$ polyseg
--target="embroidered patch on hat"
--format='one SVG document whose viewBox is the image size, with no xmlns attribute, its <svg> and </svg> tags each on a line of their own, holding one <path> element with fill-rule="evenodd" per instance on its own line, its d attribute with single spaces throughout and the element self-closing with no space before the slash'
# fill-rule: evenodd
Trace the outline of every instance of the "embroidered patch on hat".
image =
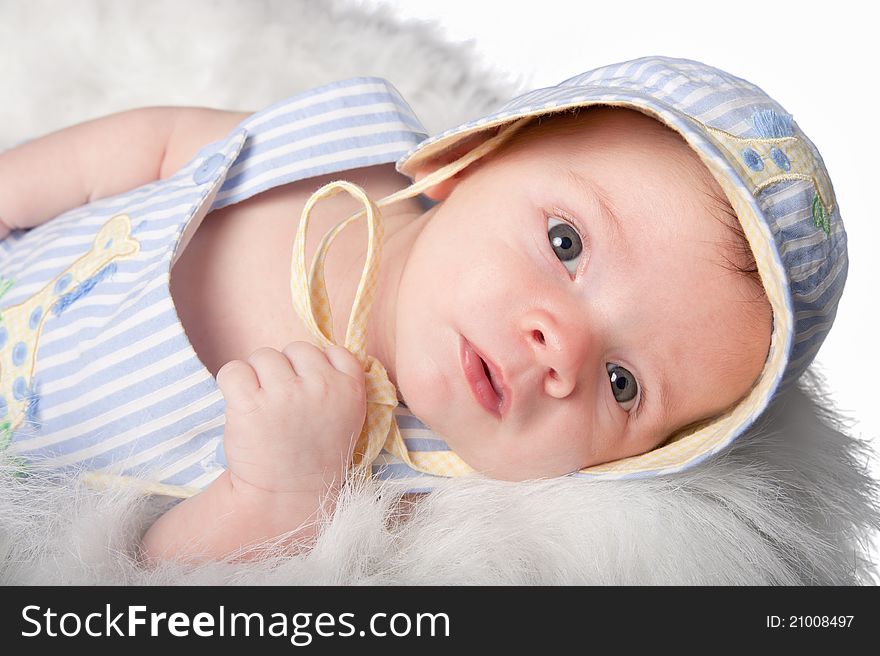
<svg viewBox="0 0 880 656">
<path fill-rule="evenodd" d="M 757 197 L 759 192 L 770 185 L 787 180 L 806 180 L 813 184 L 816 194 L 814 198 L 812 210 L 815 226 L 830 236 L 830 217 L 835 205 L 833 190 L 827 175 L 817 161 L 810 144 L 790 116 L 780 114 L 772 109 L 759 109 L 752 114 L 751 123 L 758 137 L 739 137 L 725 131 L 700 122 L 707 132 L 712 135 L 742 179 L 750 185 L 752 195 Z"/>
</svg>

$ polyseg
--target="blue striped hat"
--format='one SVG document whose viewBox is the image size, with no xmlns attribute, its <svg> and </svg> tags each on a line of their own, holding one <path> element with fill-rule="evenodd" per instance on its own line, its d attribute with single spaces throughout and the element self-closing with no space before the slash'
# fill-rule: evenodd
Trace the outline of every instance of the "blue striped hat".
<svg viewBox="0 0 880 656">
<path fill-rule="evenodd" d="M 757 264 L 758 272 L 774 314 L 770 348 L 762 371 L 749 393 L 727 413 L 677 434 L 659 448 L 645 454 L 581 470 L 575 476 L 628 477 L 684 470 L 729 445 L 758 418 L 777 391 L 791 385 L 812 362 L 833 322 L 846 277 L 848 264 L 845 232 L 829 177 L 819 152 L 785 109 L 757 86 L 711 66 L 692 60 L 651 56 L 599 68 L 571 78 L 555 86 L 526 92 L 487 116 L 452 128 L 423 141 L 396 162 L 398 171 L 409 176 L 479 132 L 502 132 L 517 120 L 574 108 L 598 105 L 635 109 L 656 119 L 681 134 L 721 186 L 738 217 Z"/>
</svg>

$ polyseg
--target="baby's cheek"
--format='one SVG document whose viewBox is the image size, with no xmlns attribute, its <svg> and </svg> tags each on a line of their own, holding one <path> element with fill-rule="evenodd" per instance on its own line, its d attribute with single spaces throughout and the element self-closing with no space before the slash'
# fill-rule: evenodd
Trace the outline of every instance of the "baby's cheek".
<svg viewBox="0 0 880 656">
<path fill-rule="evenodd" d="M 566 412 L 563 416 L 542 426 L 535 426 L 528 431 L 532 434 L 522 435 L 522 444 L 528 445 L 523 454 L 522 460 L 527 463 L 532 476 L 560 476 L 576 471 L 597 461 L 597 444 L 592 430 L 586 423 L 584 419 L 573 412 Z"/>
<path fill-rule="evenodd" d="M 577 429 L 573 429 L 572 434 L 577 436 L 576 442 L 579 447 L 579 458 L 578 469 L 613 461 L 635 454 L 632 442 L 626 435 L 626 424 L 612 415 L 606 419 L 602 417 L 605 408 L 598 407 L 592 413 L 592 420 L 588 424 L 586 420 L 580 422 Z"/>
</svg>

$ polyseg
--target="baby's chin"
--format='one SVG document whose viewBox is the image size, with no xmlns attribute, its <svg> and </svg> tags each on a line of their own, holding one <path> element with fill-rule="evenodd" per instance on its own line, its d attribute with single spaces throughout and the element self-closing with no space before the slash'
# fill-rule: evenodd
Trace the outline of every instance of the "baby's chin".
<svg viewBox="0 0 880 656">
<path fill-rule="evenodd" d="M 440 435 L 442 431 L 442 421 L 449 416 L 450 408 L 455 405 L 450 384 L 445 378 L 446 374 L 436 369 L 430 356 L 422 351 L 409 356 L 398 351 L 396 361 L 405 365 L 397 367 L 393 381 L 395 385 L 397 400 L 431 430 Z"/>
</svg>

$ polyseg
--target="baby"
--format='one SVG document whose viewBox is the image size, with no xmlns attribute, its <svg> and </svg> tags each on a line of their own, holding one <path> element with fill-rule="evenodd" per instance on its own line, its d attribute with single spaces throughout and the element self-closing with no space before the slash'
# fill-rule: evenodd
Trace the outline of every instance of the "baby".
<svg viewBox="0 0 880 656">
<path fill-rule="evenodd" d="M 511 481 L 572 474 L 588 478 L 650 475 L 682 470 L 723 449 L 758 417 L 774 394 L 804 371 L 831 325 L 846 273 L 845 236 L 822 160 L 785 111 L 754 86 L 696 61 L 651 57 L 598 69 L 516 99 L 493 115 L 422 141 L 406 105 L 385 81 L 388 107 L 367 112 L 314 100 L 378 80 L 363 77 L 315 90 L 253 115 L 202 109 L 155 108 L 126 112 L 69 128 L 0 154 L 0 238 L 8 236 L 0 263 L 9 299 L 0 301 L 1 422 L 6 417 L 9 449 L 24 456 L 71 439 L 63 419 L 90 396 L 52 394 L 63 386 L 49 376 L 67 339 L 89 343 L 87 304 L 99 287 L 128 282 L 144 298 L 161 269 L 141 279 L 150 245 L 171 235 L 168 304 L 196 367 L 189 375 L 218 389 L 226 403 L 210 407 L 196 396 L 143 415 L 143 434 L 158 417 L 199 417 L 166 440 L 181 449 L 197 432 L 222 437 L 223 473 L 201 474 L 202 490 L 167 511 L 143 536 L 146 558 L 223 559 L 270 539 L 301 543 L 313 536 L 315 511 L 334 499 L 353 463 L 428 477 L 472 472 Z M 122 335 L 136 316 L 144 331 L 125 340 L 146 340 L 136 362 L 109 350 L 71 359 L 67 380 L 90 386 L 88 359 L 114 361 L 117 379 L 144 381 L 170 356 L 149 339 L 164 329 L 133 301 L 116 302 L 120 322 L 104 331 Z M 324 262 L 325 303 L 316 303 L 322 285 L 296 278 L 296 265 L 323 250 L 316 240 L 361 207 L 351 198 L 336 195 L 318 205 L 311 192 L 340 177 L 360 185 L 369 217 L 346 224 Z M 303 126 L 322 123 L 346 146 L 293 160 L 272 154 L 278 140 L 304 150 L 318 138 Z M 375 419 L 399 401 L 432 434 L 431 439 L 402 439 L 396 421 Z M 82 309 L 80 323 L 37 347 L 19 335 L 36 334 Z M 169 379 L 160 377 L 153 389 L 125 401 L 147 405 L 164 393 Z M 96 418 L 92 430 L 104 444 L 127 444 Z M 90 467 L 120 473 L 113 456 Z M 345 110 L 358 119 L 349 127 L 333 124 Z M 52 463 L 89 462 L 59 451 Z M 26 273 L 46 269 L 27 294 Z M 375 391 L 385 382 L 393 384 L 390 402 Z M 129 280 L 123 267 L 144 257 Z M 31 378 L 10 373 L 31 364 Z M 153 214 L 139 222 L 141 207 L 148 203 Z M 56 240 L 41 248 L 37 232 Z M 66 238 L 80 255 L 66 255 Z M 343 334 L 348 349 L 332 343 Z"/>
</svg>

